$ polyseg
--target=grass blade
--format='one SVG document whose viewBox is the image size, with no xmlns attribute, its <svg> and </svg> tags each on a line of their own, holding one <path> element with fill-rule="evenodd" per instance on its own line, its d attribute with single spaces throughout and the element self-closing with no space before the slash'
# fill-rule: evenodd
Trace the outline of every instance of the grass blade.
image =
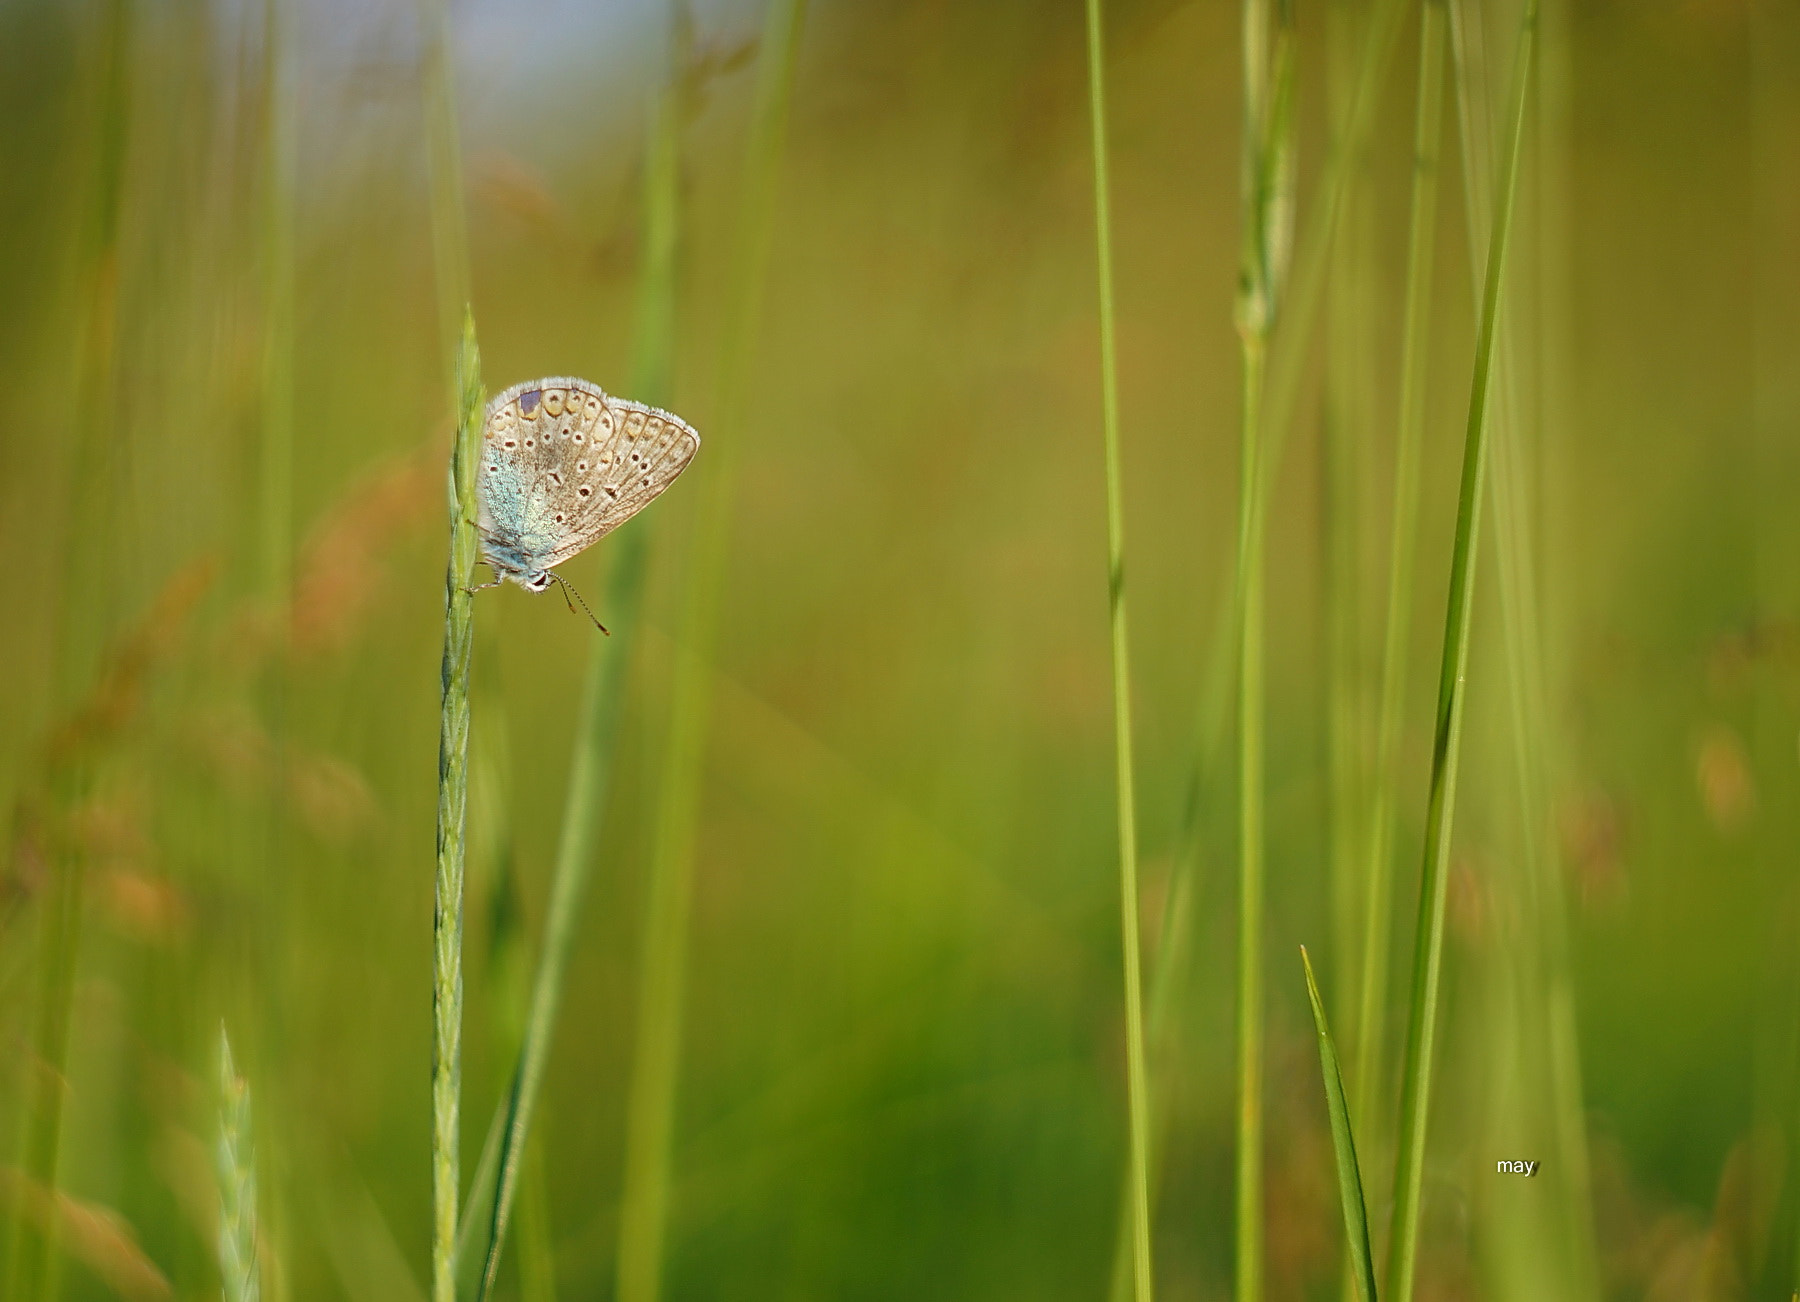
<svg viewBox="0 0 1800 1302">
<path fill-rule="evenodd" d="M 1310 1004 L 1319 1043 L 1320 1062 L 1327 1102 L 1352 1278 L 1362 1302 L 1376 1302 L 1377 1296 L 1369 1238 L 1366 1202 L 1357 1158 L 1350 1115 L 1336 1050 L 1329 1030 L 1326 1013 L 1305 946 L 1300 947 Z"/>
<path fill-rule="evenodd" d="M 1535 48 L 1537 2 L 1527 0 L 1515 63 L 1511 100 L 1510 136 L 1503 176 L 1497 188 L 1465 442 L 1465 451 L 1451 569 L 1420 892 L 1395 1178 L 1387 1293 L 1391 1302 L 1411 1302 L 1416 1262 L 1418 1224 L 1442 950 L 1447 872 L 1459 763 L 1476 555 L 1486 470 L 1486 415 L 1507 244 L 1514 206 L 1531 67 Z"/>
<path fill-rule="evenodd" d="M 1124 523 L 1117 380 L 1104 79 L 1103 22 L 1101 0 L 1086 0 L 1086 21 L 1098 278 L 1100 354 L 1107 509 L 1109 594 L 1116 767 L 1116 791 L 1127 1047 L 1133 1281 L 1135 1302 L 1148 1302 L 1152 1296 L 1152 1266 L 1148 1196 L 1149 1108 L 1145 1061 L 1139 937 L 1138 869 L 1132 748 L 1129 647 L 1124 577 Z"/>
<path fill-rule="evenodd" d="M 434 895 L 433 1040 L 432 1077 L 433 1267 L 432 1302 L 455 1302 L 455 1251 L 458 1213 L 461 1073 L 463 897 L 470 719 L 469 688 L 473 630 L 473 574 L 477 556 L 475 472 L 484 397 L 479 374 L 479 357 L 471 312 L 466 310 L 457 370 L 458 424 L 450 475 L 450 545 L 446 584 L 446 630 L 441 675 L 442 702 Z"/>
</svg>

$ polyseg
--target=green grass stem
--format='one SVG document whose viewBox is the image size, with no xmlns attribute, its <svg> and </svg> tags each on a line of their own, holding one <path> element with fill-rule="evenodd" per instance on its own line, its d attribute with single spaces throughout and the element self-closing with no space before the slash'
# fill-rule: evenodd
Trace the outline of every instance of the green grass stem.
<svg viewBox="0 0 1800 1302">
<path fill-rule="evenodd" d="M 1150 1121 L 1146 1179 L 1151 1217 L 1155 1215 L 1162 1169 L 1161 1141 L 1168 1125 L 1177 1047 L 1179 1018 L 1185 1001 L 1187 961 L 1198 875 L 1192 862 L 1178 862 L 1171 874 L 1161 930 L 1151 961 L 1144 1020 L 1148 1109 Z M 1115 1302 L 1127 1302 L 1135 1285 L 1135 1192 L 1129 1151 L 1122 1172 L 1113 1272 L 1109 1297 Z"/>
<path fill-rule="evenodd" d="M 1246 0 L 1243 13 L 1244 123 L 1242 158 L 1244 206 L 1242 255 L 1234 313 L 1241 346 L 1242 371 L 1238 559 L 1235 589 L 1238 639 L 1238 834 L 1239 888 L 1237 1002 L 1237 1115 L 1235 1181 L 1235 1295 L 1239 1302 L 1260 1302 L 1263 1288 L 1263 1078 L 1264 738 L 1265 549 L 1261 523 L 1264 383 L 1269 336 L 1281 302 L 1290 245 L 1292 207 L 1295 63 L 1291 5 L 1284 0 Z"/>
<path fill-rule="evenodd" d="M 737 451 L 742 431 L 748 376 L 761 310 L 798 40 L 805 8 L 804 0 L 772 0 L 765 14 L 742 192 L 739 232 L 720 366 L 718 398 L 705 454 L 698 463 L 696 515 L 676 648 L 671 704 L 647 893 L 635 1046 L 627 1106 L 624 1189 L 621 1201 L 617 1289 L 619 1302 L 654 1302 L 660 1292 L 671 1183 L 671 1157 L 694 851 L 718 622 L 730 531 Z"/>
<path fill-rule="evenodd" d="M 1497 186 L 1472 383 L 1446 617 L 1406 1044 L 1386 1292 L 1390 1302 L 1411 1302 L 1416 1266 L 1418 1226 L 1442 954 L 1444 910 L 1464 710 L 1473 584 L 1486 470 L 1486 419 L 1509 231 L 1512 222 L 1536 34 L 1537 2 L 1527 0 L 1516 54 L 1510 104 L 1510 131 L 1503 175 Z"/>
<path fill-rule="evenodd" d="M 478 553 L 476 471 L 484 399 L 472 313 L 466 310 L 457 370 L 458 424 L 451 462 L 449 513 L 450 546 L 446 580 L 446 630 L 441 676 L 442 705 L 434 894 L 433 963 L 432 1150 L 433 1204 L 432 1302 L 455 1302 L 455 1247 L 458 1221 L 463 987 L 463 900 L 470 719 L 469 691 L 474 616 L 472 586 Z"/>
<path fill-rule="evenodd" d="M 1377 1294 L 1369 1234 L 1366 1201 L 1355 1145 L 1351 1114 L 1335 1048 L 1309 956 L 1302 945 L 1301 952 L 1309 1000 L 1319 1043 L 1320 1061 L 1327 1104 L 1351 1276 L 1358 1297 L 1364 1302 L 1376 1302 Z"/>
<path fill-rule="evenodd" d="M 1393 845 L 1399 745 L 1403 729 L 1419 508 L 1420 464 L 1428 366 L 1445 50 L 1445 16 L 1442 0 L 1428 0 L 1421 6 L 1420 45 L 1403 330 L 1384 637 L 1366 864 L 1367 880 L 1351 1079 L 1358 1100 L 1357 1127 L 1369 1146 L 1379 1114 L 1372 1101 L 1382 1096 L 1377 1076 L 1384 1050 L 1394 868 Z"/>
<path fill-rule="evenodd" d="M 1124 568 L 1124 508 L 1120 445 L 1105 94 L 1103 13 L 1100 0 L 1086 0 L 1086 21 L 1097 262 L 1100 360 L 1107 517 L 1109 596 L 1116 772 L 1116 793 L 1127 1057 L 1132 1234 L 1133 1296 L 1137 1302 L 1149 1302 L 1153 1294 L 1149 1204 L 1149 1102 L 1145 1060 L 1139 936 L 1138 862 L 1132 746 L 1129 648 Z"/>
<path fill-rule="evenodd" d="M 472 652 L 474 635 L 473 582 L 478 554 L 475 473 L 484 401 L 469 293 L 467 236 L 446 0 L 419 0 L 423 42 L 421 76 L 428 169 L 433 258 L 440 341 L 456 424 L 450 483 L 450 555 L 446 589 L 446 635 L 442 675 L 442 714 L 434 917 L 433 1164 L 432 1302 L 455 1302 L 459 1234 L 463 910 Z"/>
<path fill-rule="evenodd" d="M 1242 349 L 1243 416 L 1240 486 L 1240 568 L 1238 732 L 1238 802 L 1239 888 L 1237 1007 L 1237 1111 L 1235 1185 L 1235 1295 L 1239 1302 L 1256 1302 L 1261 1297 L 1262 1219 L 1263 906 L 1264 886 L 1263 835 L 1263 640 L 1264 636 L 1263 559 L 1253 505 L 1258 469 L 1260 403 L 1266 352 L 1259 337 L 1245 336 Z"/>
</svg>

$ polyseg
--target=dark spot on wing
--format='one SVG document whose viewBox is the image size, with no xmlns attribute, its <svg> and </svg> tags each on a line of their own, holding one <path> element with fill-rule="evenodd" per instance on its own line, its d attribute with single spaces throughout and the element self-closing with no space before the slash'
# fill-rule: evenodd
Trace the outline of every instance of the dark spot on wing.
<svg viewBox="0 0 1800 1302">
<path fill-rule="evenodd" d="M 522 414 L 529 417 L 534 413 L 540 402 L 542 395 L 541 390 L 529 390 L 519 395 L 518 402 Z"/>
</svg>

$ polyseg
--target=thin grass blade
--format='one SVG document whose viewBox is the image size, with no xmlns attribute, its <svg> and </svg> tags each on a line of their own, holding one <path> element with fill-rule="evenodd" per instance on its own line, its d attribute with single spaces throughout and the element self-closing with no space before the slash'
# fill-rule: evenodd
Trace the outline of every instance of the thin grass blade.
<svg viewBox="0 0 1800 1302">
<path fill-rule="evenodd" d="M 1369 1236 L 1366 1203 L 1355 1146 L 1351 1118 L 1336 1050 L 1328 1025 L 1326 1012 L 1305 946 L 1300 947 L 1308 993 L 1319 1045 L 1319 1053 L 1331 1129 L 1341 1205 L 1353 1280 L 1362 1302 L 1376 1302 L 1376 1288 Z"/>
</svg>

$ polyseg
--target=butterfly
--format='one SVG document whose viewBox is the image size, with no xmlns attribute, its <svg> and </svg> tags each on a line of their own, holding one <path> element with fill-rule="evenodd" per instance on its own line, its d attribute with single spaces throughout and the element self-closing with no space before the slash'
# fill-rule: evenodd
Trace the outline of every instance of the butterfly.
<svg viewBox="0 0 1800 1302">
<path fill-rule="evenodd" d="M 669 412 L 607 395 L 598 386 L 576 377 L 555 377 L 519 383 L 497 395 L 486 408 L 477 483 L 482 559 L 496 575 L 489 588 L 509 579 L 532 592 L 543 592 L 553 581 L 570 590 L 555 568 L 625 522 L 661 493 L 692 460 L 701 442 L 694 428 Z"/>
</svg>

